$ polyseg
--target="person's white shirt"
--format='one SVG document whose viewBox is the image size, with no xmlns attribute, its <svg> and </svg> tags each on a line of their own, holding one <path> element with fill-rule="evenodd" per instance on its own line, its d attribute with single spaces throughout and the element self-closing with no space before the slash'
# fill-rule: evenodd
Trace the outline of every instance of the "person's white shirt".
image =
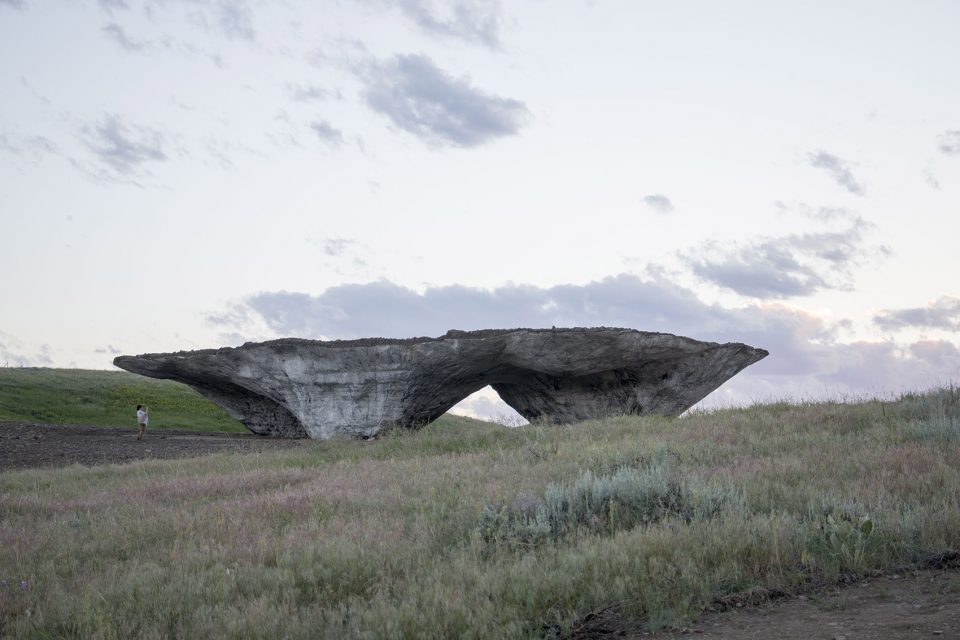
<svg viewBox="0 0 960 640">
<path fill-rule="evenodd" d="M 148 414 L 145 410 L 141 409 L 137 411 L 137 416 L 138 424 L 142 424 L 146 425 L 148 422 Z"/>
</svg>

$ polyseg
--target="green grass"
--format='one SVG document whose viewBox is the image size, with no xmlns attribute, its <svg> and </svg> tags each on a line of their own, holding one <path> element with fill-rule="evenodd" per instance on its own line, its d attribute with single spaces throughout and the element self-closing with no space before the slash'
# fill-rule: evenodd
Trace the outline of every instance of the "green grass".
<svg viewBox="0 0 960 640">
<path fill-rule="evenodd" d="M 150 430 L 176 429 L 223 432 L 249 432 L 246 428 L 208 400 L 185 385 L 173 381 L 152 379 L 126 372 L 65 369 L 26 368 L 0 368 L 0 420 L 58 424 L 72 424 L 111 427 L 130 427 L 136 424 L 136 404 L 146 404 L 151 410 Z"/>
<path fill-rule="evenodd" d="M 960 546 L 960 390 L 947 389 L 888 402 L 776 404 L 690 415 L 679 419 L 619 417 L 564 426 L 533 425 L 515 429 L 447 416 L 418 432 L 395 432 L 370 442 L 308 442 L 293 450 L 108 466 L 18 471 L 0 474 L 0 588 L 0 635 L 21 638 L 265 638 L 563 638 L 582 628 L 592 613 L 637 629 L 685 625 L 716 598 L 760 588 L 792 591 L 914 562 Z"/>
</svg>

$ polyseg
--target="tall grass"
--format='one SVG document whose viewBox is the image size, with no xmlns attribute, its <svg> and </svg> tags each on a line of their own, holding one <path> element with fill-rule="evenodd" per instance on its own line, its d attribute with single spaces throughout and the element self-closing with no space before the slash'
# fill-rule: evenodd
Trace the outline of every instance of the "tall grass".
<svg viewBox="0 0 960 640">
<path fill-rule="evenodd" d="M 249 432 L 244 426 L 231 418 L 221 409 L 187 386 L 173 381 L 152 379 L 126 372 L 67 369 L 27 368 L 0 368 L 0 420 L 31 422 L 51 424 L 76 424 L 98 426 L 129 426 L 135 423 L 136 404 L 145 404 L 151 408 L 151 429 L 185 429 L 197 431 Z"/>
<path fill-rule="evenodd" d="M 599 611 L 610 613 L 627 626 L 654 628 L 687 623 L 715 598 L 756 587 L 790 590 L 913 562 L 960 546 L 960 391 L 948 389 L 891 402 L 780 404 L 696 414 L 679 419 L 620 417 L 565 426 L 530 425 L 517 430 L 448 416 L 416 433 L 394 433 L 371 442 L 316 442 L 294 450 L 98 467 L 10 472 L 0 476 L 0 602 L 2 635 L 21 637 L 537 638 L 566 636 Z"/>
</svg>

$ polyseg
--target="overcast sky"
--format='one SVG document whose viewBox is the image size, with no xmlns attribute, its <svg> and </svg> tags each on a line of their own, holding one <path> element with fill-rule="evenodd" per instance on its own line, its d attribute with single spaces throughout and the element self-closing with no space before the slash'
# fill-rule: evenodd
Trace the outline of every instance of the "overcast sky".
<svg viewBox="0 0 960 640">
<path fill-rule="evenodd" d="M 761 346 L 772 353 L 713 394 L 710 403 L 891 393 L 960 381 L 960 78 L 960 2 L 729 2 L 389 0 L 322 1 L 192 0 L 0 0 L 0 365 L 110 368 L 114 355 L 231 345 L 283 336 L 322 338 L 437 335 L 449 329 L 531 326 L 623 326 Z M 460 407 L 481 414 L 504 412 L 489 392 Z"/>
</svg>

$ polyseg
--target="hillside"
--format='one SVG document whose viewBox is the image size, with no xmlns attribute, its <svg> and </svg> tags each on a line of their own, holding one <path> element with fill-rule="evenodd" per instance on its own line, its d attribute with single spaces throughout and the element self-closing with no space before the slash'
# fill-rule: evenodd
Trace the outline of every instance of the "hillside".
<svg viewBox="0 0 960 640">
<path fill-rule="evenodd" d="M 0 368 L 0 421 L 18 421 L 51 424 L 68 424 L 121 427 L 136 426 L 136 404 L 148 404 L 151 412 L 151 428 L 155 430 L 180 429 L 195 431 L 248 432 L 243 425 L 229 417 L 224 411 L 190 388 L 177 382 L 147 378 L 126 372 L 70 369 L 22 368 Z"/>
<path fill-rule="evenodd" d="M 857 580 L 904 565 L 949 566 L 960 554 L 960 390 L 946 389 L 887 402 L 775 404 L 671 418 L 619 417 L 564 426 L 534 425 L 514 429 L 463 419 L 439 421 L 417 432 L 394 432 L 372 441 L 305 442 L 295 449 L 255 454 L 218 454 L 193 459 L 0 473 L 0 574 L 13 586 L 0 599 L 0 635 L 14 637 L 563 638 L 685 626 L 711 608 Z"/>
</svg>

